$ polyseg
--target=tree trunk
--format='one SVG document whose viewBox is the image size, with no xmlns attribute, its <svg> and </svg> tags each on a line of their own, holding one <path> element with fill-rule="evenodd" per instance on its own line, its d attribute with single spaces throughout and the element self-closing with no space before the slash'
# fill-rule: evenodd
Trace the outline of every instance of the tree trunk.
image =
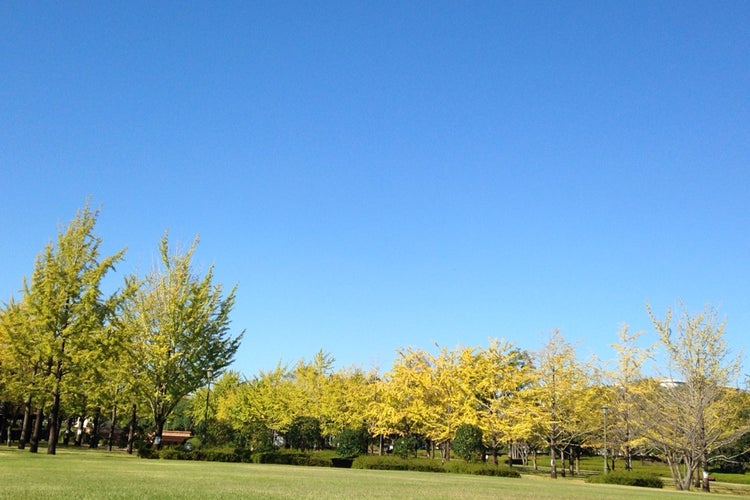
<svg viewBox="0 0 750 500">
<path fill-rule="evenodd" d="M 100 406 L 96 406 L 94 413 L 92 433 L 89 448 L 94 449 L 98 448 L 99 437 L 100 423 L 101 410 Z"/>
<path fill-rule="evenodd" d="M 709 472 L 708 469 L 706 461 L 705 462 L 705 458 L 703 462 L 702 473 L 702 491 L 706 492 L 710 492 Z"/>
<path fill-rule="evenodd" d="M 14 419 L 10 421 L 8 426 L 6 430 L 7 442 L 7 446 L 9 447 L 11 446 L 12 432 L 12 428 L 15 421 L 15 419 Z"/>
<path fill-rule="evenodd" d="M 133 453 L 133 446 L 135 438 L 135 434 L 137 421 L 137 407 L 135 403 L 132 406 L 128 437 L 127 450 L 128 455 Z"/>
<path fill-rule="evenodd" d="M 108 451 L 111 452 L 113 447 L 112 444 L 114 437 L 115 433 L 115 429 L 117 414 L 117 407 L 115 403 L 112 409 L 112 413 L 111 424 L 109 433 L 108 438 Z"/>
<path fill-rule="evenodd" d="M 557 478 L 557 473 L 555 457 L 555 451 L 554 447 L 550 446 L 550 465 L 551 469 L 550 472 L 550 476 L 553 480 Z"/>
<path fill-rule="evenodd" d="M 35 416 L 34 424 L 30 442 L 30 446 L 29 451 L 32 453 L 37 453 L 42 430 L 43 411 L 41 405 L 37 410 Z"/>
<path fill-rule="evenodd" d="M 24 404 L 24 414 L 20 433 L 18 445 L 18 449 L 24 449 L 27 442 L 29 441 L 31 433 L 32 418 L 31 409 L 31 405 L 32 399 L 30 394 L 26 400 Z"/>
<path fill-rule="evenodd" d="M 154 445 L 156 449 L 160 450 L 162 446 L 161 442 L 162 438 L 164 425 L 166 420 L 161 416 L 159 416 L 156 421 L 156 425 L 154 439 Z"/>
<path fill-rule="evenodd" d="M 60 391 L 59 380 L 58 380 L 53 396 L 53 402 L 52 409 L 49 416 L 49 432 L 47 454 L 56 454 L 56 450 L 59 434 L 59 422 L 60 400 Z"/>
</svg>

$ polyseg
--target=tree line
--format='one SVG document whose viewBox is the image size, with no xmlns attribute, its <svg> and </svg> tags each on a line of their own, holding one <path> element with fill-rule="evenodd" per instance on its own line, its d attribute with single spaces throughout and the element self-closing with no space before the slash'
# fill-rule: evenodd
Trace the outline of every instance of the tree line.
<svg viewBox="0 0 750 500">
<path fill-rule="evenodd" d="M 92 417 L 96 428 L 104 412 L 111 411 L 111 422 L 117 422 L 117 410 L 127 409 L 130 416 L 129 448 L 131 452 L 139 413 L 148 408 L 153 423 L 151 431 L 156 442 L 160 441 L 166 420 L 183 398 L 204 384 L 207 368 L 219 373 L 232 362 L 243 334 L 231 335 L 229 316 L 235 301 L 235 288 L 225 292 L 214 280 L 212 267 L 202 276 L 194 274 L 191 262 L 198 240 L 183 254 L 171 252 L 167 233 L 159 243 L 160 264 L 144 277 L 128 275 L 113 293 L 104 293 L 104 277 L 123 260 L 125 248 L 110 256 L 101 256 L 101 239 L 94 231 L 99 212 L 87 204 L 37 257 L 30 278 L 24 280 L 20 299 L 11 298 L 0 310 L 0 397 L 5 415 L 23 414 L 18 446 L 36 453 L 40 441 L 46 437 L 48 454 L 55 454 L 61 435 L 68 445 L 74 426 L 80 431 L 84 418 Z M 96 431 L 92 436 L 92 445 L 97 446 L 98 435 Z M 80 432 L 74 438 L 79 445 L 82 438 Z M 6 425 L 8 440 L 12 429 Z"/>
<path fill-rule="evenodd" d="M 199 422 L 208 414 L 213 430 L 253 448 L 269 446 L 304 422 L 317 421 L 316 439 L 333 443 L 338 435 L 362 429 L 381 454 L 385 442 L 414 449 L 420 442 L 430 457 L 449 460 L 454 443 L 466 442 L 467 425 L 481 435 L 481 447 L 496 464 L 501 453 L 536 468 L 538 451 L 549 453 L 551 477 L 576 471 L 582 453 L 602 453 L 609 469 L 631 469 L 634 457 L 657 457 L 667 462 L 679 489 L 689 489 L 693 483 L 708 490 L 708 468 L 713 463 L 736 463 L 747 449 L 732 446 L 750 431 L 750 394 L 730 385 L 739 374 L 739 358 L 731 358 L 715 311 L 709 307 L 695 317 L 684 311 L 675 323 L 671 311 L 661 320 L 652 315 L 659 339 L 652 347 L 639 347 L 643 332 L 633 333 L 624 325 L 618 334 L 616 366 L 608 368 L 598 361 L 582 362 L 576 358 L 575 346 L 556 329 L 539 352 L 524 351 L 508 341 L 490 340 L 488 346 L 435 347 L 434 351 L 412 348 L 400 349 L 391 369 L 383 374 L 354 368 L 333 370 L 334 357 L 320 350 L 310 361 L 302 360 L 292 367 L 281 366 L 246 379 L 231 371 L 218 381 L 207 409 L 204 388 L 190 400 L 194 418 Z M 659 376 L 647 376 L 644 370 L 648 361 L 663 353 L 666 370 Z"/>
<path fill-rule="evenodd" d="M 740 357 L 732 357 L 724 336 L 726 324 L 709 304 L 699 314 L 690 314 L 684 305 L 660 318 L 646 305 L 657 336 L 652 346 L 642 347 L 644 336 L 623 326 L 618 335 L 615 366 L 578 360 L 573 344 L 558 330 L 552 332 L 543 348 L 532 353 L 502 339 L 490 339 L 487 346 L 401 348 L 387 372 L 354 368 L 334 369 L 334 356 L 322 351 L 292 366 L 282 365 L 247 378 L 229 370 L 243 334 L 231 335 L 229 316 L 234 305 L 235 287 L 226 291 L 214 281 L 213 268 L 200 276 L 193 271 L 192 258 L 198 239 L 183 254 L 171 252 L 167 234 L 159 243 L 160 265 L 145 276 L 127 275 L 115 292 L 105 294 L 102 285 L 104 277 L 123 260 L 125 249 L 106 257 L 100 256 L 101 239 L 94 232 L 98 212 L 85 207 L 39 255 L 18 299 L 12 299 L 0 309 L 0 399 L 5 415 L 23 414 L 18 447 L 37 451 L 46 420 L 47 452 L 54 455 L 59 439 L 80 444 L 81 435 L 71 435 L 86 417 L 97 423 L 109 418 L 112 433 L 117 422 L 125 420 L 131 452 L 138 423 L 147 420 L 146 431 L 158 447 L 165 427 L 199 428 L 214 443 L 230 443 L 258 450 L 284 444 L 301 448 L 333 444 L 344 436 L 363 436 L 380 453 L 390 444 L 410 454 L 421 445 L 432 458 L 450 459 L 453 446 L 464 457 L 465 442 L 480 439 L 482 448 L 496 463 L 500 454 L 536 466 L 539 451 L 549 455 L 550 476 L 575 472 L 582 453 L 603 453 L 608 469 L 630 468 L 634 457 L 653 455 L 668 462 L 678 489 L 688 489 L 695 483 L 707 490 L 710 463 L 737 461 L 746 450 L 740 447 L 750 428 L 748 392 L 732 386 L 741 373 Z M 658 360 L 662 370 L 646 369 L 652 360 Z M 99 433 L 93 431 L 91 446 L 96 446 Z M 12 427 L 4 419 L 9 442 Z"/>
</svg>

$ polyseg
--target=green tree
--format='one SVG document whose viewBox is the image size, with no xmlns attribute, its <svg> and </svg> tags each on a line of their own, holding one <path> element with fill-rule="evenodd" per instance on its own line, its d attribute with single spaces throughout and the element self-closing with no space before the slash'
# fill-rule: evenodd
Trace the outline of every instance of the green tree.
<svg viewBox="0 0 750 500">
<path fill-rule="evenodd" d="M 479 454 L 483 451 L 483 436 L 482 429 L 476 425 L 468 424 L 461 424 L 456 430 L 455 436 L 452 443 L 452 450 L 466 461 L 471 461 L 472 455 Z"/>
<path fill-rule="evenodd" d="M 338 437 L 337 442 L 337 454 L 344 458 L 352 458 L 367 453 L 367 449 L 370 437 L 366 428 L 362 427 L 357 429 L 345 428 Z"/>
<path fill-rule="evenodd" d="M 106 297 L 100 289 L 104 277 L 124 255 L 124 249 L 109 257 L 100 258 L 101 239 L 93 233 L 99 211 L 92 211 L 86 205 L 64 231 L 58 232 L 56 243 L 50 243 L 37 258 L 31 280 L 24 282 L 24 299 L 27 315 L 26 327 L 16 332 L 26 338 L 32 338 L 36 341 L 32 344 L 38 353 L 31 358 L 43 360 L 42 374 L 45 378 L 45 387 L 52 399 L 49 417 L 49 434 L 47 454 L 55 454 L 58 441 L 61 399 L 66 390 L 65 381 L 85 377 L 90 370 L 109 355 L 116 317 L 126 295 L 120 290 Z"/>
<path fill-rule="evenodd" d="M 162 267 L 149 274 L 125 309 L 122 319 L 131 336 L 136 373 L 146 387 L 143 396 L 150 406 L 155 424 L 155 441 L 159 446 L 165 421 L 181 399 L 206 384 L 207 370 L 212 370 L 214 375 L 219 375 L 222 369 L 230 365 L 239 346 L 242 334 L 232 338 L 230 331 L 230 313 L 234 304 L 236 287 L 224 296 L 222 286 L 214 283 L 213 266 L 201 277 L 192 272 L 192 258 L 198 242 L 197 238 L 185 254 L 170 254 L 168 238 L 165 234 L 159 246 Z"/>
<path fill-rule="evenodd" d="M 304 452 L 309 449 L 318 449 L 322 447 L 323 443 L 323 439 L 320 422 L 317 418 L 309 416 L 299 416 L 294 419 L 286 435 L 286 443 L 288 447 L 298 449 Z"/>
</svg>

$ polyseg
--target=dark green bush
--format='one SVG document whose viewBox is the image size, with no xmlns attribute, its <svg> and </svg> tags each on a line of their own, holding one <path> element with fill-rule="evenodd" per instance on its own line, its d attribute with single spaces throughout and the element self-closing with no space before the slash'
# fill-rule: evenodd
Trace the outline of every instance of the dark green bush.
<svg viewBox="0 0 750 500">
<path fill-rule="evenodd" d="M 397 439 L 394 444 L 393 453 L 398 456 L 405 459 L 409 457 L 416 457 L 417 453 L 418 442 L 415 436 L 407 435 Z"/>
<path fill-rule="evenodd" d="M 323 439 L 321 429 L 321 425 L 319 419 L 309 416 L 299 416 L 294 419 L 285 437 L 287 445 L 291 448 L 298 449 L 304 451 L 310 449 L 318 449 L 323 447 Z"/>
<path fill-rule="evenodd" d="M 159 450 L 155 449 L 150 443 L 146 444 L 143 444 L 138 447 L 137 452 L 138 457 L 143 458 L 150 459 L 154 459 L 159 458 Z"/>
<path fill-rule="evenodd" d="M 374 456 L 362 455 L 354 459 L 352 466 L 352 468 L 361 469 L 388 470 L 408 470 L 408 460 L 397 456 L 390 456 L 386 455 L 380 456 Z"/>
<path fill-rule="evenodd" d="M 479 454 L 483 451 L 483 433 L 480 427 L 470 424 L 462 424 L 457 428 L 455 436 L 452 442 L 452 449 L 455 454 L 461 457 L 466 461 L 471 461 L 472 456 Z"/>
<path fill-rule="evenodd" d="M 354 458 L 347 458 L 333 457 L 331 461 L 332 466 L 338 468 L 351 468 L 353 463 Z"/>
<path fill-rule="evenodd" d="M 396 456 L 366 456 L 362 455 L 354 459 L 351 468 L 379 470 L 405 470 L 429 472 L 445 472 L 441 462 L 427 459 L 406 459 Z"/>
<path fill-rule="evenodd" d="M 521 477 L 519 472 L 507 466 L 495 466 L 494 464 L 480 463 L 468 463 L 464 461 L 452 461 L 444 463 L 444 467 L 447 472 L 455 473 L 481 475 L 504 477 Z"/>
<path fill-rule="evenodd" d="M 159 451 L 158 457 L 162 459 L 171 460 L 180 460 L 193 459 L 188 452 L 175 448 L 164 448 Z"/>
<path fill-rule="evenodd" d="M 587 481 L 591 483 L 615 484 L 622 485 L 655 488 L 663 488 L 663 481 L 656 475 L 648 473 L 620 471 L 616 471 L 606 474 L 602 474 L 590 477 Z"/>
<path fill-rule="evenodd" d="M 347 428 L 342 431 L 337 440 L 337 455 L 343 458 L 352 458 L 367 453 L 368 444 L 370 437 L 366 428 L 355 429 Z"/>
<path fill-rule="evenodd" d="M 281 450 L 269 452 L 257 453 L 252 454 L 252 462 L 256 463 L 271 464 L 329 467 L 331 466 L 331 458 L 329 455 L 320 453 L 306 453 Z"/>
</svg>

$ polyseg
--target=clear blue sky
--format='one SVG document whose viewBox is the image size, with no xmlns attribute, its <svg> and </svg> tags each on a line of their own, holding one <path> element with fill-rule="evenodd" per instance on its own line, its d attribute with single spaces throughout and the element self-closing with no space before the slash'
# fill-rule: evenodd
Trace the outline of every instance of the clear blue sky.
<svg viewBox="0 0 750 500">
<path fill-rule="evenodd" d="M 39 251 L 91 196 L 93 206 L 102 208 L 98 229 L 108 254 L 127 245 L 127 258 L 117 273 L 148 272 L 155 260 L 158 240 L 166 229 L 183 248 L 199 233 L 198 269 L 214 264 L 218 281 L 239 286 L 233 327 L 248 330 L 234 366 L 247 375 L 312 356 L 321 347 L 337 358 L 337 366 L 390 367 L 396 348 L 485 344 L 488 337 L 505 338 L 526 349 L 537 349 L 552 329 L 560 328 L 585 357 L 590 351 L 608 359 L 620 324 L 652 331 L 644 306 L 647 299 L 660 315 L 680 298 L 695 312 L 711 301 L 728 320 L 728 339 L 735 352 L 750 345 L 750 2 L 677 2 L 43 2 L 7 1 L 0 3 L 0 301 L 17 294 Z"/>
</svg>

